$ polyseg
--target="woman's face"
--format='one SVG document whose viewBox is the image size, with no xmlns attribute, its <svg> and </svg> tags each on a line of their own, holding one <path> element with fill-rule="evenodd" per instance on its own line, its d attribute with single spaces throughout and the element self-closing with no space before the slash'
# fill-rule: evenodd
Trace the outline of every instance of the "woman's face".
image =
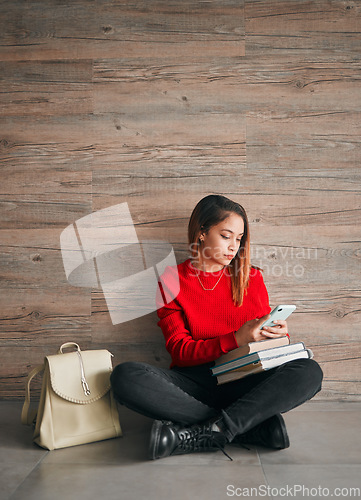
<svg viewBox="0 0 361 500">
<path fill-rule="evenodd" d="M 225 220 L 210 228 L 207 234 L 203 232 L 200 234 L 201 244 L 199 248 L 198 259 L 198 267 L 204 271 L 213 272 L 220 270 L 226 265 L 230 263 L 238 251 L 244 231 L 244 223 L 242 217 L 232 212 Z"/>
</svg>

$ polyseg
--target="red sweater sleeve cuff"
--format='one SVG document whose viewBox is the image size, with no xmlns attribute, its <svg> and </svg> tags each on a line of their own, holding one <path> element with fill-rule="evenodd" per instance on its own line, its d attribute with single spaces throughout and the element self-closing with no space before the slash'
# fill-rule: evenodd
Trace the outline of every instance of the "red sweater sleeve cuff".
<svg viewBox="0 0 361 500">
<path fill-rule="evenodd" d="M 220 347 L 223 353 L 227 353 L 232 350 L 238 348 L 238 345 L 235 336 L 235 332 L 230 332 L 230 333 L 222 335 L 219 337 L 220 341 Z"/>
</svg>

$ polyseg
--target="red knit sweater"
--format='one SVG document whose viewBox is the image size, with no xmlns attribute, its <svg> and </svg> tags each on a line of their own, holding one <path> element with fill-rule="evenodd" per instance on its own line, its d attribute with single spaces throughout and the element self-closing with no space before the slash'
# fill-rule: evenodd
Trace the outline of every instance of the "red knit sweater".
<svg viewBox="0 0 361 500">
<path fill-rule="evenodd" d="M 233 349 L 238 347 L 234 333 L 247 321 L 264 316 L 270 312 L 268 293 L 264 283 L 262 274 L 259 270 L 252 268 L 250 274 L 249 285 L 245 293 L 242 306 L 238 307 L 234 305 L 231 291 L 231 280 L 227 268 L 214 290 L 204 290 L 195 274 L 198 274 L 204 288 L 213 288 L 222 272 L 212 273 L 201 271 L 193 267 L 189 258 L 182 263 L 176 266 L 166 268 L 160 279 L 162 292 L 158 291 L 156 299 L 157 304 L 158 324 L 162 330 L 166 343 L 166 347 L 172 358 L 171 366 L 188 366 L 197 365 L 212 361 Z M 167 304 L 163 305 L 163 297 L 168 297 L 177 286 L 177 272 L 179 277 L 180 290 L 177 296 Z"/>
</svg>

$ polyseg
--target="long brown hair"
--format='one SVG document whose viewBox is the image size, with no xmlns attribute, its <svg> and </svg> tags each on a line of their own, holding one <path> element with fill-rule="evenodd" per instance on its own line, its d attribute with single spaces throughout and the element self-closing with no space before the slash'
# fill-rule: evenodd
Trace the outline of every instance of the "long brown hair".
<svg viewBox="0 0 361 500">
<path fill-rule="evenodd" d="M 239 204 L 229 199 L 222 195 L 208 195 L 199 201 L 192 212 L 188 225 L 188 243 L 192 258 L 197 257 L 200 243 L 199 236 L 201 232 L 207 233 L 211 227 L 216 225 L 226 219 L 232 212 L 241 216 L 244 222 L 244 233 L 241 239 L 240 245 L 236 255 L 229 265 L 228 268 L 231 278 L 232 288 L 232 297 L 235 305 L 242 306 L 244 293 L 248 285 L 250 272 L 250 239 L 248 218 L 244 208 Z"/>
</svg>

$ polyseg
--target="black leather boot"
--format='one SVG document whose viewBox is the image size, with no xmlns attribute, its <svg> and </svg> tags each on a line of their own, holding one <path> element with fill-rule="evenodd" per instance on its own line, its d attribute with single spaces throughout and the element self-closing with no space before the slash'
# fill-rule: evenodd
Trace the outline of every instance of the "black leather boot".
<svg viewBox="0 0 361 500">
<path fill-rule="evenodd" d="M 283 449 L 289 447 L 290 444 L 284 420 L 280 414 L 277 414 L 259 424 L 243 434 L 238 435 L 233 439 L 232 444 L 237 444 L 241 445 L 248 444 L 259 444 L 265 447 L 276 449 Z"/>
<path fill-rule="evenodd" d="M 224 450 L 227 439 L 223 433 L 212 430 L 212 421 L 203 424 L 187 426 L 183 426 L 170 422 L 155 420 L 152 427 L 151 432 L 149 448 L 149 459 L 157 459 L 166 457 L 172 455 L 176 455 L 195 452 L 204 452 L 221 450 L 228 458 L 232 459 Z"/>
</svg>

